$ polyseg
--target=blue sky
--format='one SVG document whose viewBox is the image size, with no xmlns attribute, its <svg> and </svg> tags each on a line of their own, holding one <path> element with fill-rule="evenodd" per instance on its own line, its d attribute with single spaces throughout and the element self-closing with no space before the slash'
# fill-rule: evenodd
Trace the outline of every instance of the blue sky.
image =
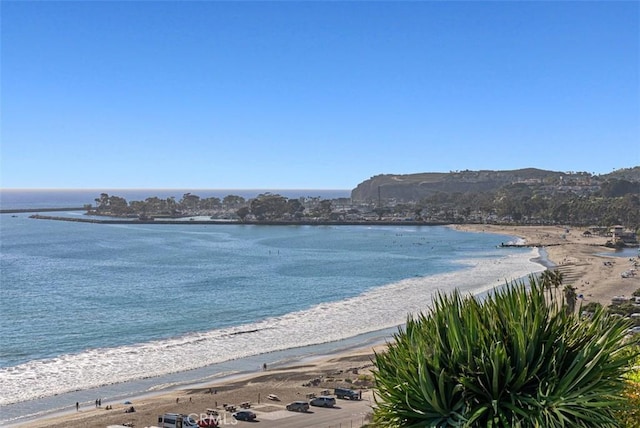
<svg viewBox="0 0 640 428">
<path fill-rule="evenodd" d="M 349 189 L 373 175 L 532 167 L 560 171 L 584 171 L 600 174 L 640 164 L 640 2 L 320 2 L 106 1 L 58 2 L 5 0 L 1 6 L 1 188 L 156 188 Z"/>
</svg>

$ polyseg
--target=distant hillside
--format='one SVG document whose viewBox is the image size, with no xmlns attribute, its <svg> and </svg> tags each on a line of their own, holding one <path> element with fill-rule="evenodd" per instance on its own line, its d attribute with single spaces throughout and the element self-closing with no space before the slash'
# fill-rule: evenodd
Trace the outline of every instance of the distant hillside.
<svg viewBox="0 0 640 428">
<path fill-rule="evenodd" d="M 614 171 L 610 173 L 599 176 L 600 178 L 605 179 L 612 179 L 625 180 L 635 182 L 640 182 L 640 166 L 636 166 L 636 167 L 620 169 Z"/>
<path fill-rule="evenodd" d="M 632 181 L 640 183 L 640 167 L 626 168 L 608 174 L 599 176 L 584 172 L 561 172 L 542 170 L 534 168 L 500 171 L 485 170 L 475 171 L 468 170 L 445 173 L 423 173 L 396 175 L 392 174 L 377 175 L 359 184 L 351 193 L 352 201 L 374 201 L 380 198 L 387 200 L 392 199 L 399 201 L 418 201 L 437 193 L 467 193 L 494 192 L 505 186 L 518 183 L 551 186 L 549 187 L 574 185 L 592 188 L 602 182 L 613 179 Z"/>
</svg>

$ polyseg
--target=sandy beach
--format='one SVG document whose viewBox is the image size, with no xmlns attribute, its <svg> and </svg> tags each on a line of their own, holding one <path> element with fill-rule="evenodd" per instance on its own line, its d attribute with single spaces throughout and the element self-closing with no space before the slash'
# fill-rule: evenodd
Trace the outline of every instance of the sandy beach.
<svg viewBox="0 0 640 428">
<path fill-rule="evenodd" d="M 308 400 L 308 394 L 322 395 L 323 391 L 328 390 L 333 394 L 333 388 L 343 386 L 362 392 L 362 401 L 358 403 L 365 411 L 355 417 L 352 413 L 345 422 L 349 424 L 343 426 L 361 426 L 369 412 L 372 395 L 370 390 L 373 349 L 358 349 L 334 356 L 323 357 L 288 367 L 265 370 L 254 374 L 215 383 L 205 387 L 188 388 L 155 396 L 130 399 L 132 404 L 102 402 L 100 409 L 93 405 L 81 406 L 79 411 L 72 411 L 49 418 L 35 421 L 19 426 L 61 428 L 80 427 L 105 427 L 109 425 L 126 424 L 137 428 L 157 425 L 158 416 L 164 413 L 175 413 L 190 414 L 195 417 L 205 413 L 207 408 L 214 408 L 218 410 L 223 421 L 222 426 L 235 424 L 231 415 L 233 410 L 225 410 L 225 405 L 233 405 L 240 411 L 242 403 L 250 403 L 250 409 L 258 414 L 258 420 L 262 420 L 261 426 L 278 426 L 276 420 L 269 424 L 269 419 L 276 419 L 284 415 L 286 404 L 298 400 Z M 346 407 L 351 404 L 340 400 L 338 406 Z M 135 413 L 124 413 L 132 405 L 135 409 Z M 270 400 L 269 395 L 276 395 L 279 400 Z M 112 405 L 112 410 L 105 410 L 106 405 Z"/>
<path fill-rule="evenodd" d="M 190 414 L 201 414 L 208 408 L 216 408 L 230 420 L 230 413 L 222 409 L 226 403 L 239 407 L 241 403 L 250 402 L 252 410 L 262 416 L 283 411 L 286 404 L 295 400 L 305 400 L 309 394 L 319 395 L 325 390 L 332 391 L 335 386 L 350 386 L 354 389 L 363 391 L 363 402 L 372 403 L 370 390 L 373 349 L 367 348 L 321 358 L 282 368 L 271 368 L 245 377 L 232 379 L 197 388 L 185 389 L 160 395 L 131 400 L 136 412 L 124 413 L 130 404 L 102 402 L 102 407 L 82 406 L 79 410 L 57 415 L 51 418 L 34 421 L 21 425 L 32 427 L 105 427 L 112 424 L 128 423 L 136 427 L 156 426 L 158 415 L 167 412 Z M 459 230 L 481 233 L 497 233 L 518 236 L 527 244 L 543 247 L 549 258 L 563 274 L 565 284 L 575 285 L 578 294 L 582 294 L 584 303 L 595 301 L 608 306 L 612 297 L 622 295 L 628 296 L 640 286 L 640 276 L 624 278 L 620 275 L 631 267 L 629 258 L 606 256 L 614 251 L 603 247 L 608 238 L 583 236 L 584 229 L 556 227 L 552 226 L 538 227 L 475 225 L 454 226 Z M 361 426 L 365 418 L 361 416 L 351 420 L 351 426 Z M 267 398 L 269 394 L 276 394 L 281 401 L 272 401 Z M 113 405 L 112 410 L 104 410 L 107 405 Z"/>
<path fill-rule="evenodd" d="M 567 228 L 556 226 L 505 226 L 483 225 L 456 226 L 456 229 L 484 233 L 496 233 L 513 235 L 522 238 L 526 244 L 540 246 L 547 252 L 548 259 L 556 265 L 556 269 L 562 272 L 564 284 L 576 287 L 578 294 L 584 295 L 584 303 L 595 301 L 607 306 L 614 296 L 629 296 L 640 287 L 640 275 L 623 279 L 621 274 L 632 268 L 631 261 L 627 258 L 613 256 L 614 250 L 603 246 L 611 238 L 585 235 L 586 228 Z M 639 261 L 636 256 L 635 261 Z"/>
</svg>

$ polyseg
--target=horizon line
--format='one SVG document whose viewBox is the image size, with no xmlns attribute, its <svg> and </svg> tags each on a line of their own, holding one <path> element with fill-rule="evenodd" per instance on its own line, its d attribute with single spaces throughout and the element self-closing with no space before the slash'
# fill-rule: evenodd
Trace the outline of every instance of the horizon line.
<svg viewBox="0 0 640 428">
<path fill-rule="evenodd" d="M 54 190 L 68 190 L 72 191 L 79 190 L 85 191 L 116 190 L 249 190 L 253 191 L 258 190 L 263 190 L 267 191 L 272 190 L 285 190 L 289 191 L 294 190 L 321 190 L 325 191 L 332 190 L 336 191 L 353 190 L 349 188 L 275 188 L 277 187 L 269 188 L 239 188 L 213 188 L 167 187 L 111 187 L 107 188 L 91 187 L 83 187 L 73 188 L 69 187 L 51 188 L 44 187 L 40 188 L 33 187 L 15 188 L 6 188 L 0 187 L 0 191 L 31 191 Z"/>
</svg>

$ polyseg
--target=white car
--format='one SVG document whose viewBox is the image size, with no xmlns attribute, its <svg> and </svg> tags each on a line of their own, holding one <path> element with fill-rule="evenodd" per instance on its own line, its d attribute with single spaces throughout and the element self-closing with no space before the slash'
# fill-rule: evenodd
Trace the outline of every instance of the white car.
<svg viewBox="0 0 640 428">
<path fill-rule="evenodd" d="M 335 406 L 336 402 L 335 398 L 334 397 L 326 396 L 320 396 L 312 399 L 309 403 L 311 406 L 324 407 L 331 407 Z"/>
</svg>

